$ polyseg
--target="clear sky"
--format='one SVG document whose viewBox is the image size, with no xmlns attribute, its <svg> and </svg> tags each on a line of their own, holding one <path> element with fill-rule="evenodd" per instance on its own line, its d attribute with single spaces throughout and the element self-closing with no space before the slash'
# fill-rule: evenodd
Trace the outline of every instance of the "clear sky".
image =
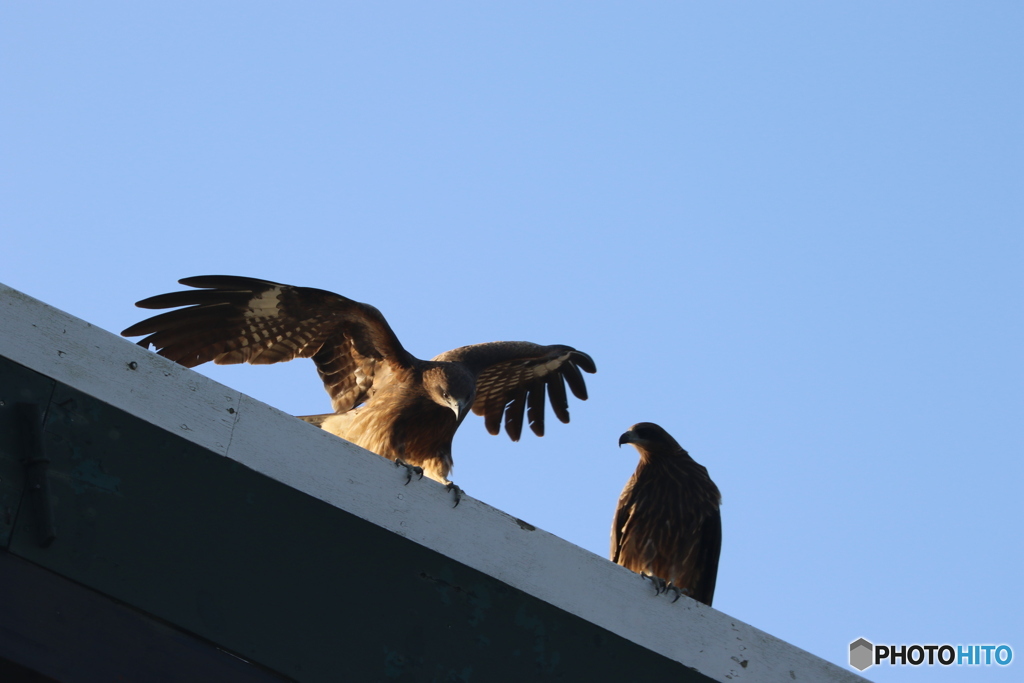
<svg viewBox="0 0 1024 683">
<path fill-rule="evenodd" d="M 232 273 L 328 289 L 379 307 L 410 352 L 425 358 L 464 344 L 501 339 L 570 344 L 593 355 L 600 372 L 587 377 L 591 399 L 571 402 L 572 422 L 518 443 L 487 435 L 479 418 L 468 419 L 456 437 L 454 479 L 471 495 L 605 557 L 614 502 L 637 461 L 633 448 L 616 448 L 618 435 L 636 421 L 658 421 L 708 469 L 723 493 L 724 539 L 715 608 L 841 665 L 858 636 L 880 643 L 1009 643 L 1024 667 L 1024 466 L 1024 124 L 1024 5 L 1015 2 L 557 3 L 3 2 L 0 25 L 0 281 L 115 333 L 143 317 L 133 301 L 177 288 L 178 277 Z M 310 363 L 303 361 L 272 367 L 202 367 L 200 371 L 292 414 L 320 413 L 330 405 Z M 1006 680 L 1013 672 L 959 669 L 948 681 Z M 916 672 L 876 667 L 866 673 L 877 681 L 905 681 Z"/>
</svg>

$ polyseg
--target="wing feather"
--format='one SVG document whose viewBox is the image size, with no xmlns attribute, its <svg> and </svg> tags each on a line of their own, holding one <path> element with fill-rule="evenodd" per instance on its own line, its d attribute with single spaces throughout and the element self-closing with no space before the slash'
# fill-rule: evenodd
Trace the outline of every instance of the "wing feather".
<svg viewBox="0 0 1024 683">
<path fill-rule="evenodd" d="M 507 406 L 505 412 L 505 425 L 506 431 L 513 442 L 518 441 L 521 437 L 526 405 L 525 394 L 525 390 L 521 390 L 516 396 Z M 492 414 L 500 419 L 501 412 L 492 412 L 487 414 L 486 419 L 491 419 Z M 493 435 L 499 434 L 500 427 L 496 426 L 495 430 L 490 432 Z"/>
<path fill-rule="evenodd" d="M 181 279 L 180 283 L 197 289 L 158 295 L 138 302 L 136 306 L 149 309 L 175 308 L 132 325 L 121 333 L 125 336 L 149 335 L 137 343 L 145 347 L 153 346 L 159 354 L 190 368 L 211 361 L 220 364 L 268 364 L 306 357 L 313 358 L 336 411 L 343 412 L 366 400 L 374 391 L 374 378 L 390 377 L 394 369 L 410 367 L 419 362 L 404 349 L 378 309 L 323 290 L 236 276 L 200 276 Z"/>
<path fill-rule="evenodd" d="M 565 364 L 562 369 L 562 374 L 568 384 L 574 396 L 581 400 L 587 400 L 588 396 L 583 376 L 580 372 L 579 368 L 593 367 L 592 361 L 589 366 L 585 366 L 581 363 L 574 364 L 570 363 Z M 596 372 L 596 368 L 586 372 Z M 589 360 L 589 356 L 585 357 Z"/>
<path fill-rule="evenodd" d="M 712 604 L 717 581 L 717 576 L 722 539 L 721 512 L 717 510 L 707 517 L 701 527 L 699 544 L 700 548 L 699 556 L 694 561 L 699 568 L 700 576 L 693 591 L 693 597 L 709 605 Z"/>
<path fill-rule="evenodd" d="M 540 345 L 528 342 L 494 342 L 457 348 L 435 357 L 434 361 L 450 361 L 463 363 L 477 375 L 477 392 L 472 411 L 485 417 L 485 425 L 490 433 L 495 434 L 500 430 L 501 418 L 505 414 L 505 429 L 512 441 L 518 440 L 521 434 L 524 411 L 533 432 L 539 436 L 544 434 L 544 409 L 547 393 L 551 395 L 552 409 L 560 421 L 569 422 L 568 403 L 565 382 L 577 399 L 586 400 L 587 390 L 580 369 L 591 373 L 596 372 L 596 366 L 590 356 L 571 347 L 562 345 Z"/>
<path fill-rule="evenodd" d="M 543 383 L 538 383 L 531 387 L 529 392 L 527 416 L 531 430 L 541 438 L 544 434 L 544 422 L 545 394 Z"/>
<path fill-rule="evenodd" d="M 568 423 L 570 419 L 568 408 L 568 401 L 565 389 L 565 384 L 563 380 L 563 373 L 549 373 L 547 383 L 547 387 L 552 409 L 558 419 L 563 423 Z"/>
<path fill-rule="evenodd" d="M 610 556 L 612 561 L 620 564 L 624 564 L 621 559 L 625 536 L 624 532 L 628 524 L 633 508 L 630 504 L 632 493 L 636 478 L 634 474 L 624 487 L 619 499 L 613 521 L 611 533 L 611 549 Z"/>
</svg>

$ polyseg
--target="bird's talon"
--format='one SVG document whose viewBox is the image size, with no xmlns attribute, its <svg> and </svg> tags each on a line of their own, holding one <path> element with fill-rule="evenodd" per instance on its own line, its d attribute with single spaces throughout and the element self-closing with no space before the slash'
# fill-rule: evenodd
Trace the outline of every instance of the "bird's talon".
<svg viewBox="0 0 1024 683">
<path fill-rule="evenodd" d="M 396 459 L 395 462 L 396 467 L 406 467 L 407 477 L 404 485 L 408 485 L 412 481 L 413 474 L 417 474 L 419 479 L 423 479 L 423 470 L 421 467 L 410 464 L 401 459 Z"/>
<path fill-rule="evenodd" d="M 649 580 L 654 584 L 655 591 L 655 595 L 658 596 L 668 591 L 670 586 L 661 578 L 653 575 L 641 574 L 642 578 Z"/>
<path fill-rule="evenodd" d="M 446 485 L 446 489 L 452 493 L 454 498 L 454 503 L 453 508 L 458 507 L 463 495 L 462 489 L 457 485 L 449 481 Z"/>
</svg>

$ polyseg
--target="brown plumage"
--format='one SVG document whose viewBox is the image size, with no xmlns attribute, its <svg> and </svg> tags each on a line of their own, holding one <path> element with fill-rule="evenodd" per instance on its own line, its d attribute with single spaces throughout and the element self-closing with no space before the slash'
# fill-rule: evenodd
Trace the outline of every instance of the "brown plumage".
<svg viewBox="0 0 1024 683">
<path fill-rule="evenodd" d="M 159 354 L 190 368 L 211 360 L 219 364 L 267 364 L 308 357 L 313 360 L 331 400 L 334 413 L 301 418 L 384 457 L 421 467 L 428 476 L 449 485 L 452 437 L 469 410 L 484 417 L 488 432 L 498 434 L 503 417 L 507 433 L 515 442 L 521 435 L 525 410 L 533 433 L 543 436 L 545 397 L 549 394 L 554 414 L 563 422 L 570 421 L 564 381 L 576 397 L 584 401 L 588 396 L 581 371 L 597 371 L 590 356 L 565 345 L 544 346 L 526 342 L 496 342 L 460 347 L 424 362 L 405 350 L 378 309 L 323 290 L 234 276 L 202 276 L 178 281 L 195 289 L 154 296 L 135 304 L 146 309 L 177 308 L 137 323 L 122 332 L 124 336 L 148 335 L 137 343 L 144 347 L 153 346 Z"/>
<path fill-rule="evenodd" d="M 621 494 L 613 522 L 611 537 L 611 560 L 633 571 L 658 578 L 694 599 L 711 606 L 714 595 L 721 543 L 720 493 L 703 466 L 694 461 L 672 436 L 656 424 L 644 422 L 634 425 L 619 438 L 619 445 L 630 442 L 639 450 L 640 462 Z"/>
</svg>

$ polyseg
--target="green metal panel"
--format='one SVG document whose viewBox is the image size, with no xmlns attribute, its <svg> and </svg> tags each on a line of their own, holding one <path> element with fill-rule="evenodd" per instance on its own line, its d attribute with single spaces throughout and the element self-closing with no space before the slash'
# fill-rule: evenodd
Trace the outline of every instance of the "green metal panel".
<svg viewBox="0 0 1024 683">
<path fill-rule="evenodd" d="M 0 586 L 8 589 L 0 591 L 0 681 L 11 683 L 26 681 L 59 681 L 63 683 L 86 683 L 114 681 L 162 683 L 208 681 L 229 681 L 233 683 L 281 683 L 290 680 L 223 651 L 214 644 L 191 635 L 7 552 L 0 552 Z"/>
<path fill-rule="evenodd" d="M 11 552 L 186 630 L 271 669 L 303 681 L 517 681 L 592 680 L 708 681 L 704 676 L 433 551 L 257 473 L 58 383 L 48 410 L 44 434 L 58 538 L 48 549 L 38 546 L 29 514 L 19 514 L 10 546 Z"/>
<path fill-rule="evenodd" d="M 6 547 L 9 542 L 15 519 L 18 513 L 24 487 L 24 468 L 21 461 L 26 457 L 24 441 L 25 432 L 22 413 L 17 409 L 21 402 L 43 407 L 48 404 L 55 382 L 51 379 L 10 361 L 0 356 L 0 548 Z"/>
</svg>

